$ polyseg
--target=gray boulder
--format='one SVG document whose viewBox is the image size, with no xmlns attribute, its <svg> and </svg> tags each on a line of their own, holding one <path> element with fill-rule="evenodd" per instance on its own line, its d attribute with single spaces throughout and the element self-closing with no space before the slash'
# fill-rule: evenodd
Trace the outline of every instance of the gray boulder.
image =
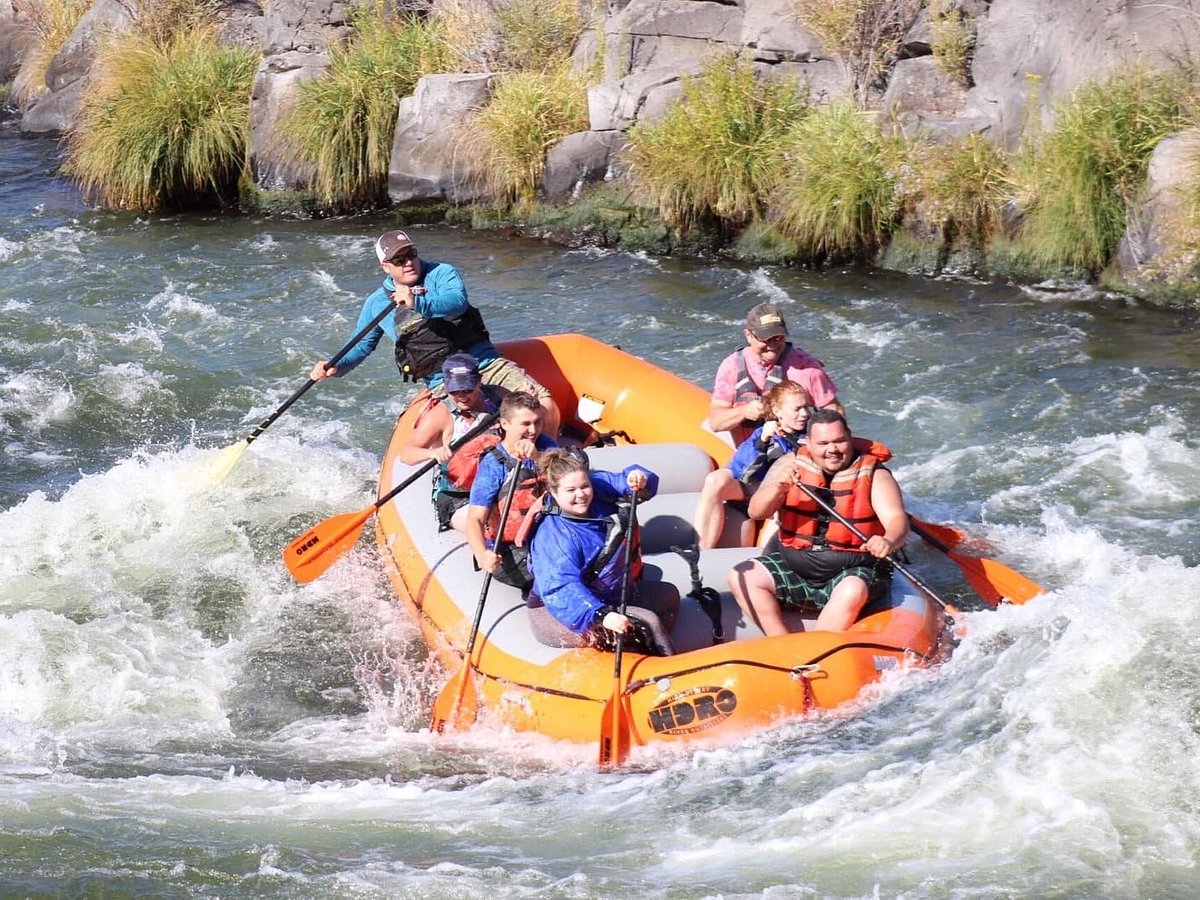
<svg viewBox="0 0 1200 900">
<path fill-rule="evenodd" d="M 586 131 L 569 135 L 548 151 L 542 182 L 543 195 L 552 200 L 574 200 L 585 185 L 612 180 L 623 174 L 627 168 L 620 158 L 626 142 L 624 134 L 618 131 Z"/>
<path fill-rule="evenodd" d="M 0 0 L 0 83 L 11 82 L 18 73 L 24 53 L 31 45 L 34 38 L 34 32 L 27 20 L 17 15 L 11 0 Z"/>
<path fill-rule="evenodd" d="M 255 75 L 251 99 L 249 154 L 251 170 L 256 185 L 261 189 L 279 191 L 305 189 L 311 181 L 311 168 L 296 165 L 288 161 L 276 136 L 278 120 L 293 99 L 298 85 L 323 74 L 329 66 L 329 47 L 346 40 L 351 35 L 346 20 L 347 3 L 342 0 L 274 0 L 267 4 L 260 31 L 264 56 Z"/>
<path fill-rule="evenodd" d="M 1200 163 L 1200 131 L 1188 131 L 1161 140 L 1151 157 L 1146 184 L 1139 202 L 1130 212 L 1126 231 L 1119 245 L 1117 265 L 1121 277 L 1132 283 L 1171 282 L 1194 277 L 1197 260 L 1196 250 L 1182 245 L 1181 238 L 1186 241 L 1187 195 L 1195 189 L 1195 166 Z M 1191 238 L 1194 242 L 1200 235 L 1192 234 Z"/>
<path fill-rule="evenodd" d="M 467 203 L 486 198 L 482 161 L 469 148 L 467 128 L 471 118 L 490 98 L 494 75 L 485 73 L 424 76 L 419 80 L 413 96 L 401 99 L 389 170 L 388 187 L 390 199 L 397 204 L 418 204 L 442 202 Z"/>
</svg>

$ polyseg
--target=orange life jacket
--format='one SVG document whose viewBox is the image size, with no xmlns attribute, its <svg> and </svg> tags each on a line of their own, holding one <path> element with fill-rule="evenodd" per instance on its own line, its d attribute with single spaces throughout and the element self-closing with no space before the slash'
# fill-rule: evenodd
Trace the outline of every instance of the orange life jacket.
<svg viewBox="0 0 1200 900">
<path fill-rule="evenodd" d="M 496 502 L 492 504 L 485 525 L 485 537 L 497 546 L 502 543 L 512 544 L 516 542 L 526 516 L 530 509 L 541 504 L 541 500 L 546 491 L 545 481 L 540 474 L 493 447 L 490 451 L 506 468 L 507 474 L 498 493 Z M 511 509 L 502 534 L 498 535 L 502 505 L 512 485 L 512 478 L 520 479 L 514 495 Z"/>
<path fill-rule="evenodd" d="M 860 450 L 851 465 L 829 477 L 809 455 L 807 448 L 801 448 L 796 455 L 800 463 L 798 471 L 802 483 L 820 493 L 825 493 L 829 505 L 868 537 L 885 534 L 885 529 L 871 506 L 871 492 L 875 470 L 882 460 L 871 453 Z M 782 544 L 793 549 L 820 547 L 844 551 L 861 551 L 863 541 L 824 510 L 798 486 L 792 485 L 779 512 L 779 537 Z M 833 494 L 830 499 L 826 489 Z"/>
</svg>

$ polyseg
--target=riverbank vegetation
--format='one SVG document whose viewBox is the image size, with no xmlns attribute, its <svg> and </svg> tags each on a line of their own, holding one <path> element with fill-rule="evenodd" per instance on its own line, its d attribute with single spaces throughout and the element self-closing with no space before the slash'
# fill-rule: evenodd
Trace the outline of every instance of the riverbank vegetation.
<svg viewBox="0 0 1200 900">
<path fill-rule="evenodd" d="M 826 42 L 847 75 L 850 101 L 813 104 L 805 84 L 766 76 L 744 55 L 717 54 L 696 74 L 682 79 L 677 99 L 658 117 L 635 124 L 615 166 L 628 174 L 558 216 L 537 202 L 548 151 L 566 135 L 588 129 L 587 88 L 601 79 L 604 34 L 598 32 L 591 54 L 572 55 L 590 23 L 575 0 L 444 0 L 398 16 L 385 0 L 369 0 L 349 9 L 350 39 L 332 48 L 327 72 L 300 85 L 277 123 L 275 150 L 307 180 L 318 209 L 344 213 L 386 206 L 387 180 L 398 106 L 425 73 L 467 71 L 491 73 L 490 98 L 465 128 L 454 155 L 480 163 L 490 222 L 539 221 L 621 246 L 717 249 L 752 258 L 807 263 L 876 258 L 886 249 L 890 263 L 936 272 L 957 265 L 982 273 L 1102 276 L 1110 266 L 1145 183 L 1150 156 L 1160 139 L 1200 123 L 1197 80 L 1190 71 L 1155 72 L 1133 66 L 1084 85 L 1057 103 L 1043 125 L 1033 82 L 1027 125 L 1019 145 L 1008 152 L 977 135 L 949 139 L 902 133 L 885 112 L 861 108 L 871 84 L 890 63 L 918 3 L 913 0 L 795 0 L 800 19 Z M 245 181 L 250 88 L 258 58 L 249 51 L 218 47 L 208 0 L 165 0 L 126 33 L 105 37 L 84 98 L 80 125 L 67 136 L 66 172 L 103 204 L 140 210 L 233 203 Z M 940 0 L 932 7 L 931 33 L 938 64 L 963 84 L 967 78 L 975 26 L 955 7 Z M 1200 253 L 1200 192 L 1194 191 L 1175 222 L 1185 272 Z"/>
<path fill-rule="evenodd" d="M 91 4 L 90 0 L 14 0 L 14 9 L 23 15 L 31 27 L 33 34 L 32 46 L 24 58 L 14 79 L 12 93 L 15 100 L 20 103 L 27 102 L 39 93 L 45 91 L 45 74 L 52 59 L 71 35 L 80 20 Z"/>
<path fill-rule="evenodd" d="M 408 14 L 395 19 L 386 5 L 378 0 L 349 8 L 348 19 L 354 30 L 349 42 L 331 47 L 329 68 L 322 76 L 300 83 L 294 101 L 281 116 L 277 126 L 277 147 L 285 163 L 309 173 L 309 187 L 322 207 L 342 212 L 378 208 L 387 202 L 386 181 L 400 99 L 411 93 L 422 75 L 449 70 L 454 57 L 435 23 Z"/>
<path fill-rule="evenodd" d="M 761 217 L 773 186 L 777 183 L 786 152 L 784 142 L 789 129 L 809 111 L 808 94 L 795 84 L 778 79 L 758 79 L 748 59 L 728 54 L 712 60 L 697 77 L 684 80 L 679 98 L 660 121 L 636 126 L 629 131 L 627 156 L 636 183 L 667 224 L 687 228 L 710 219 L 731 232 Z"/>
<path fill-rule="evenodd" d="M 78 125 L 67 134 L 64 173 L 78 181 L 85 194 L 110 207 L 150 212 L 165 207 L 235 206 L 245 162 L 251 84 L 258 61 L 257 54 L 245 49 L 219 46 L 207 5 L 186 0 L 147 8 L 152 12 L 135 21 L 128 32 L 108 36 L 100 47 L 83 97 Z"/>
</svg>

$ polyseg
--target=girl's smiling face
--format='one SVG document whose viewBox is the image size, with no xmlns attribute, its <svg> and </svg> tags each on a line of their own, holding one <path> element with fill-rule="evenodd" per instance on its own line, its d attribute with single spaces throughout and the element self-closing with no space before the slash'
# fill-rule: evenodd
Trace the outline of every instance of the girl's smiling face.
<svg viewBox="0 0 1200 900">
<path fill-rule="evenodd" d="M 551 492 L 554 499 L 562 510 L 570 515 L 586 516 L 593 498 L 593 490 L 589 475 L 584 471 L 576 471 L 565 475 Z"/>
</svg>

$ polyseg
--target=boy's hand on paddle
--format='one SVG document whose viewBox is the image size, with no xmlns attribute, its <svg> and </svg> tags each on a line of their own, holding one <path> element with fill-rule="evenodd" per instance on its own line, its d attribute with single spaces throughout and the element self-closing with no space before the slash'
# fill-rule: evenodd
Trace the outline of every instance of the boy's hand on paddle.
<svg viewBox="0 0 1200 900">
<path fill-rule="evenodd" d="M 327 360 L 319 360 L 314 364 L 310 373 L 311 380 L 316 381 L 320 381 L 328 377 L 336 375 L 337 371 L 337 367 L 327 367 Z"/>
</svg>

